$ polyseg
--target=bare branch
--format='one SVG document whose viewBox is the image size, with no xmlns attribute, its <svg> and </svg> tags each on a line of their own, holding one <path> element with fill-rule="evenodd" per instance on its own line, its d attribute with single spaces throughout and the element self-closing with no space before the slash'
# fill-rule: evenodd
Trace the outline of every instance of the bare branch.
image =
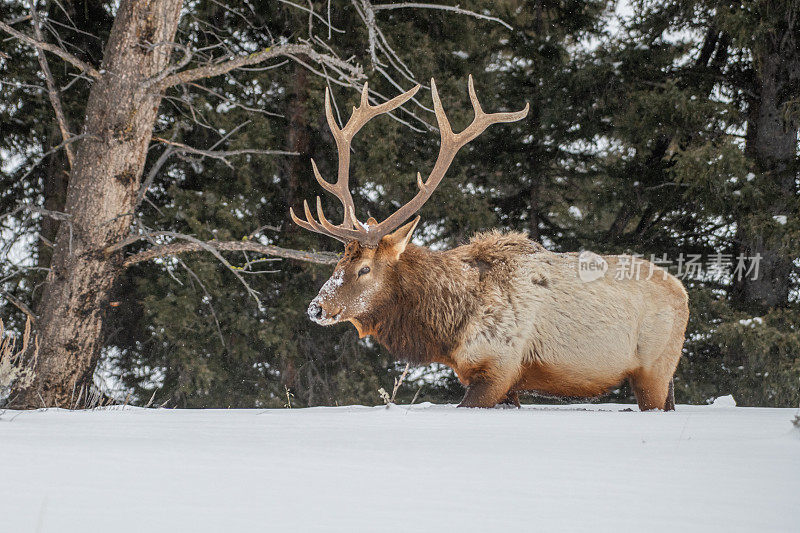
<svg viewBox="0 0 800 533">
<path fill-rule="evenodd" d="M 319 20 L 324 24 L 325 24 L 329 31 L 329 36 L 331 31 L 334 31 L 342 34 L 346 33 L 344 30 L 337 28 L 330 23 L 330 15 L 327 20 L 323 17 L 315 12 L 312 8 L 306 7 L 288 0 L 277 0 L 282 3 L 307 12 L 313 17 L 317 18 Z"/>
<path fill-rule="evenodd" d="M 38 214 L 60 221 L 71 221 L 71 215 L 67 213 L 50 210 L 36 206 L 20 201 L 17 208 L 0 216 L 0 219 L 13 216 L 20 212 L 26 212 Z"/>
<path fill-rule="evenodd" d="M 250 107 L 230 98 L 219 92 L 199 84 L 193 83 L 187 84 L 190 86 L 211 94 L 219 98 L 229 105 L 236 107 L 248 112 L 255 113 L 259 113 L 268 116 L 284 118 L 284 115 L 268 111 L 255 107 Z M 257 69 L 259 68 L 250 69 L 242 68 L 242 70 L 249 71 L 260 71 L 265 69 Z M 289 61 L 287 60 L 277 64 L 282 65 L 286 64 Z M 267 69 L 272 68 L 277 65 L 271 65 L 270 67 L 266 67 Z"/>
<path fill-rule="evenodd" d="M 35 324 L 37 320 L 36 316 L 33 312 L 25 303 L 18 299 L 8 292 L 4 291 L 0 291 L 4 298 L 21 311 Z"/>
<path fill-rule="evenodd" d="M 377 26 L 375 22 L 375 12 L 369 0 L 351 0 L 354 6 L 368 29 L 368 34 L 369 52 L 373 65 L 384 66 L 379 60 L 376 52 L 377 30 Z M 361 5 L 361 9 L 359 9 L 358 1 Z"/>
<path fill-rule="evenodd" d="M 176 258 L 178 262 L 195 281 L 200 287 L 204 293 L 205 297 L 204 300 L 208 306 L 215 323 L 218 336 L 224 349 L 226 345 L 217 315 L 212 303 L 213 299 L 211 295 L 197 274 L 183 261 L 179 258 Z M 169 270 L 168 271 L 169 275 L 181 286 L 184 284 Z M 151 235 L 142 235 L 151 243 L 156 244 Z"/>
<path fill-rule="evenodd" d="M 150 170 L 146 178 L 142 183 L 138 192 L 135 207 L 134 209 L 138 209 L 145 196 L 156 176 L 160 170 L 175 150 L 172 146 L 168 146 L 154 164 Z"/>
<path fill-rule="evenodd" d="M 11 35 L 19 40 L 24 42 L 38 49 L 50 52 L 84 72 L 88 73 L 92 78 L 98 78 L 101 76 L 100 72 L 90 65 L 71 54 L 65 51 L 59 47 L 49 43 L 40 41 L 14 29 L 14 28 L 0 20 L 0 29 Z"/>
<path fill-rule="evenodd" d="M 63 142 L 44 153 L 29 169 L 29 170 L 18 179 L 20 181 L 24 180 L 27 176 L 31 174 L 36 167 L 49 155 L 70 144 L 86 138 L 97 140 L 97 137 L 88 133 L 84 133 L 77 135 L 73 135 Z"/>
<path fill-rule="evenodd" d="M 37 48 L 37 56 L 40 66 L 45 78 L 48 96 L 54 111 L 60 131 L 62 139 L 65 142 L 69 140 L 71 136 L 69 126 L 64 113 L 60 97 L 46 57 L 43 50 Z M 40 23 L 35 8 L 35 0 L 34 0 L 32 6 L 34 33 L 37 40 L 42 42 L 43 40 Z M 64 150 L 71 170 L 74 163 L 74 156 L 71 144 L 64 144 Z"/>
<path fill-rule="evenodd" d="M 204 150 L 196 148 L 174 141 L 172 141 L 158 137 L 152 139 L 175 148 L 179 151 L 190 153 L 223 161 L 226 165 L 231 166 L 226 158 L 233 156 L 250 154 L 269 155 L 301 155 L 297 152 L 278 150 L 245 149 L 224 151 L 210 150 Z"/>
<path fill-rule="evenodd" d="M 363 74 L 360 68 L 331 55 L 318 53 L 312 46 L 306 44 L 285 44 L 266 48 L 258 52 L 244 56 L 240 56 L 226 61 L 195 68 L 172 74 L 161 80 L 158 85 L 163 89 L 179 84 L 219 75 L 224 74 L 241 67 L 257 64 L 278 57 L 301 55 L 305 55 L 315 62 L 333 67 L 340 73 L 345 73 L 354 78 L 362 78 Z"/>
<path fill-rule="evenodd" d="M 420 9 L 432 9 L 443 10 L 452 12 L 498 23 L 510 30 L 513 30 L 513 27 L 501 19 L 491 16 L 460 8 L 461 7 L 455 6 L 441 5 L 435 4 L 406 2 L 390 4 L 373 4 L 372 7 L 374 11 L 388 10 L 409 8 Z"/>
<path fill-rule="evenodd" d="M 178 71 L 187 66 L 192 60 L 194 53 L 188 46 L 174 42 L 161 42 L 151 45 L 151 50 L 159 46 L 168 46 L 180 49 L 183 53 L 183 57 L 177 64 L 167 68 L 151 79 L 148 83 L 154 84 L 161 81 L 174 72 Z"/>
<path fill-rule="evenodd" d="M 260 310 L 262 306 L 259 293 L 252 288 L 233 265 L 222 256 L 219 249 L 212 246 L 213 242 L 209 243 L 200 240 L 190 235 L 183 234 L 169 231 L 151 232 L 145 228 L 146 232 L 140 236 L 151 241 L 153 235 L 162 235 L 184 240 L 191 244 L 195 245 L 199 251 L 204 250 L 209 252 L 229 270 L 237 279 L 247 291 L 250 296 L 254 299 Z M 124 262 L 123 266 L 127 266 Z"/>
<path fill-rule="evenodd" d="M 127 267 L 159 257 L 170 256 L 193 252 L 206 251 L 211 248 L 217 251 L 250 251 L 278 257 L 320 264 L 336 264 L 339 259 L 338 255 L 330 252 L 312 252 L 283 248 L 247 240 L 249 241 L 207 241 L 202 243 L 190 242 L 173 243 L 154 247 L 126 258 L 122 267 Z M 140 240 L 145 237 L 136 236 L 136 240 Z M 117 244 L 110 248 L 117 248 Z M 125 245 L 132 243 L 128 241 Z"/>
<path fill-rule="evenodd" d="M 215 323 L 217 334 L 224 349 L 227 347 L 217 314 L 213 305 L 213 298 L 197 274 L 183 261 L 179 258 L 176 259 L 179 263 L 190 275 L 194 279 L 204 292 L 205 298 L 203 299 L 206 303 L 210 311 Z"/>
</svg>

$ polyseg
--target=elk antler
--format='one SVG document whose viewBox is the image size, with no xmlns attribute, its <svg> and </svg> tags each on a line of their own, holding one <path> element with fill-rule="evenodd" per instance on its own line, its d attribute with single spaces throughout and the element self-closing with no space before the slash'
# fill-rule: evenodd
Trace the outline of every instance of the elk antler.
<svg viewBox="0 0 800 533">
<path fill-rule="evenodd" d="M 367 225 L 360 223 L 355 216 L 352 197 L 347 189 L 349 166 L 349 150 L 351 137 L 368 120 L 378 114 L 387 112 L 399 106 L 415 94 L 419 86 L 379 106 L 370 107 L 366 98 L 366 83 L 359 108 L 354 108 L 353 115 L 343 130 L 338 130 L 330 110 L 329 97 L 326 89 L 326 113 L 339 149 L 339 179 L 335 186 L 323 180 L 316 169 L 316 165 L 312 165 L 317 179 L 324 188 L 339 197 L 345 208 L 345 218 L 342 225 L 335 226 L 326 220 L 321 208 L 321 201 L 317 196 L 317 213 L 319 222 L 313 219 L 308 204 L 304 202 L 306 221 L 300 220 L 290 211 L 293 220 L 304 228 L 331 236 L 345 242 L 356 240 L 367 246 L 376 246 L 383 237 L 393 231 L 420 209 L 440 183 L 458 151 L 465 145 L 482 133 L 490 124 L 516 121 L 525 117 L 529 109 L 528 103 L 522 111 L 506 113 L 484 113 L 475 92 L 471 74 L 468 83 L 469 94 L 475 116 L 471 124 L 458 134 L 453 132 L 442 106 L 435 82 L 431 78 L 431 88 L 435 112 L 441 136 L 441 143 L 439 155 L 428 179 L 423 182 L 421 175 L 417 172 L 417 184 L 420 189 L 412 199 L 380 223 Z M 385 110 L 377 110 L 385 106 Z"/>
<path fill-rule="evenodd" d="M 328 87 L 325 92 L 325 110 L 327 121 L 337 145 L 339 163 L 337 183 L 333 184 L 325 180 L 321 175 L 313 159 L 311 161 L 315 178 L 324 189 L 333 194 L 341 201 L 344 209 L 344 219 L 341 225 L 335 226 L 326 219 L 321 206 L 321 199 L 317 196 L 316 201 L 318 222 L 313 218 L 308 203 L 304 200 L 305 221 L 298 218 L 290 207 L 290 215 L 293 221 L 305 229 L 328 235 L 344 242 L 360 238 L 364 233 L 366 226 L 360 223 L 355 216 L 353 199 L 349 190 L 349 178 L 350 148 L 353 137 L 369 120 L 380 114 L 388 113 L 400 106 L 414 96 L 419 89 L 419 85 L 404 93 L 382 104 L 371 106 L 368 101 L 368 84 L 364 83 L 359 107 L 354 107 L 351 117 L 343 128 L 339 128 L 333 115 Z"/>
</svg>

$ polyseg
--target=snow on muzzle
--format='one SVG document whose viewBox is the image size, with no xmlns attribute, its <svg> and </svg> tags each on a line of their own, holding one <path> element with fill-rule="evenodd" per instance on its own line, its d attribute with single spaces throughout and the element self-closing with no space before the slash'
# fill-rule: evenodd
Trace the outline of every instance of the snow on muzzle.
<svg viewBox="0 0 800 533">
<path fill-rule="evenodd" d="M 335 271 L 331 278 L 327 280 L 320 290 L 318 294 L 310 303 L 307 312 L 309 319 L 321 325 L 330 325 L 338 322 L 341 315 L 342 310 L 337 311 L 334 315 L 330 315 L 322 304 L 327 299 L 333 296 L 337 288 L 341 286 L 343 282 L 343 270 Z"/>
<path fill-rule="evenodd" d="M 341 311 L 331 317 L 319 303 L 316 297 L 309 305 L 307 312 L 309 319 L 321 325 L 330 325 L 338 322 L 341 314 Z"/>
</svg>

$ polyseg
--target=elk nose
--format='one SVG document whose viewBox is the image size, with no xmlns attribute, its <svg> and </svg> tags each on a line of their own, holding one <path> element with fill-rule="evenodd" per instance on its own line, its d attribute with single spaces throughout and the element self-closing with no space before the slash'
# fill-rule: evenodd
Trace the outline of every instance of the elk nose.
<svg viewBox="0 0 800 533">
<path fill-rule="evenodd" d="M 312 301 L 308 308 L 307 313 L 310 319 L 315 321 L 321 319 L 323 315 L 323 310 L 319 304 L 313 301 Z"/>
</svg>

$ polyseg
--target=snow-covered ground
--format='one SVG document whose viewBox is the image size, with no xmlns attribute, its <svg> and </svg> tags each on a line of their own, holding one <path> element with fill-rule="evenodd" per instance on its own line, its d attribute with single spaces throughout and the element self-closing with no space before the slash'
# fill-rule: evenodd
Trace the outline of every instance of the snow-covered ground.
<svg viewBox="0 0 800 533">
<path fill-rule="evenodd" d="M 353 407 L 269 410 L 147 410 L 134 408 L 73 412 L 58 410 L 2 413 L 0 423 L 0 532 L 207 532 L 316 531 L 376 532 L 405 531 L 721 531 L 800 531 L 800 431 L 791 424 L 797 410 L 708 406 L 681 406 L 673 413 L 627 411 L 625 405 L 527 406 L 522 409 L 467 410 L 424 404 L 411 407 Z"/>
</svg>

